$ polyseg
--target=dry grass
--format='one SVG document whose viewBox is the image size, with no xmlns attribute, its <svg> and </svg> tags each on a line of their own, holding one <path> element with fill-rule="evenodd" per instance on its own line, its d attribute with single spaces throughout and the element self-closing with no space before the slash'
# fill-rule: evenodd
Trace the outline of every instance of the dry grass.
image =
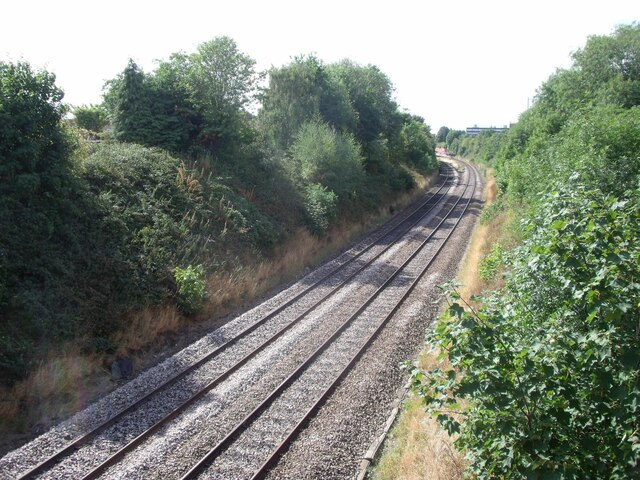
<svg viewBox="0 0 640 480">
<path fill-rule="evenodd" d="M 28 428 L 36 433 L 45 429 L 57 421 L 67 417 L 87 405 L 100 392 L 109 387 L 110 381 L 108 375 L 101 365 L 99 356 L 85 355 L 75 344 L 64 347 L 64 354 L 50 357 L 34 370 L 27 379 L 14 386 L 11 390 L 3 389 L 0 393 L 0 415 L 3 434 L 15 433 Z"/>
<path fill-rule="evenodd" d="M 404 412 L 390 434 L 384 455 L 381 460 L 376 466 L 372 476 L 376 480 L 453 480 L 462 478 L 465 466 L 463 457 L 455 448 L 452 443 L 452 439 L 440 426 L 435 419 L 425 412 L 418 397 L 412 396 L 403 404 Z"/>
<path fill-rule="evenodd" d="M 117 357 L 132 356 L 135 364 L 148 365 L 157 351 L 166 348 L 168 340 L 175 340 L 193 325 L 193 319 L 186 318 L 172 305 L 147 307 L 129 314 L 125 322 L 127 328 L 114 334 L 112 339 L 119 349 L 112 354 L 86 354 L 87 339 L 80 339 L 51 354 L 30 376 L 10 389 L 0 389 L 0 454 L 22 443 L 32 435 L 40 432 L 86 406 L 115 387 L 110 377 L 109 365 Z M 357 236 L 388 217 L 390 209 L 388 205 L 357 223 L 338 222 L 323 239 L 316 237 L 302 229 L 276 249 L 269 260 L 250 263 L 232 272 L 224 271 L 215 273 L 207 278 L 208 301 L 196 320 L 207 325 L 215 325 L 217 321 L 247 302 L 254 300 L 276 286 L 294 278 L 306 268 L 317 264 L 329 255 L 345 247 Z M 399 210 L 413 201 L 420 192 L 416 191 L 402 196 L 393 203 L 393 210 Z M 422 187 L 431 184 L 436 178 L 414 175 L 416 183 Z"/>
<path fill-rule="evenodd" d="M 474 231 L 459 273 L 457 279 L 462 285 L 459 293 L 466 299 L 478 294 L 485 290 L 492 289 L 497 289 L 503 286 L 503 281 L 498 274 L 495 279 L 488 281 L 481 279 L 478 274 L 478 267 L 483 258 L 488 254 L 497 242 L 510 243 L 504 238 L 505 232 L 504 225 L 510 221 L 509 214 L 503 213 L 495 217 L 489 224 L 478 224 Z M 491 205 L 497 199 L 497 185 L 491 169 L 483 171 L 486 181 L 484 196 L 485 206 Z"/>
<path fill-rule="evenodd" d="M 448 435 L 440 426 L 437 421 L 424 410 L 421 399 L 411 394 L 403 406 L 403 412 L 398 421 L 390 433 L 386 443 L 384 452 L 370 478 L 376 480 L 453 480 L 462 478 L 466 465 L 463 454 L 457 450 L 453 444 L 454 438 Z M 419 357 L 418 364 L 422 370 L 429 371 L 436 367 L 437 363 L 435 354 L 423 352 Z"/>
<path fill-rule="evenodd" d="M 188 321 L 178 310 L 174 305 L 163 305 L 161 306 L 149 306 L 141 310 L 130 313 L 125 321 L 127 327 L 125 330 L 118 332 L 114 335 L 114 341 L 119 347 L 116 353 L 119 356 L 125 356 L 131 353 L 140 351 L 150 344 L 155 342 L 162 338 L 165 334 L 177 331 L 185 325 Z"/>
</svg>

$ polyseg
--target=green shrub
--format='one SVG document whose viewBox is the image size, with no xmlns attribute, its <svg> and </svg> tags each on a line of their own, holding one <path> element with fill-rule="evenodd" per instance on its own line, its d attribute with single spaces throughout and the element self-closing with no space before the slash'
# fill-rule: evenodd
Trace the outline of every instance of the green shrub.
<svg viewBox="0 0 640 480">
<path fill-rule="evenodd" d="M 315 233 L 320 234 L 325 233 L 329 226 L 330 221 L 337 213 L 337 195 L 323 186 L 318 184 L 312 184 L 305 188 L 305 209 L 307 216 L 310 229 Z"/>
<path fill-rule="evenodd" d="M 389 180 L 389 185 L 392 191 L 397 192 L 401 192 L 408 191 L 416 187 L 415 181 L 411 174 L 403 168 L 397 166 L 392 168 L 392 169 L 388 176 Z"/>
<path fill-rule="evenodd" d="M 361 189 L 364 179 L 364 172 L 360 148 L 352 136 L 337 132 L 327 124 L 319 122 L 312 122 L 302 125 L 290 150 L 291 156 L 288 167 L 292 178 L 297 178 L 303 185 L 316 184 L 322 185 L 335 193 L 340 201 L 344 202 L 354 193 Z"/>
<path fill-rule="evenodd" d="M 441 321 L 428 335 L 428 342 L 449 358 L 450 365 L 428 375 L 414 368 L 412 382 L 430 410 L 450 432 L 458 432 L 457 447 L 466 450 L 471 461 L 470 474 L 476 478 L 636 478 L 640 461 L 640 340 L 637 323 L 640 316 L 640 189 L 617 198 L 573 185 L 545 199 L 537 216 L 527 224 L 529 238 L 517 251 L 506 291 L 484 299 L 484 306 L 477 310 L 463 308 L 456 293 L 451 295 L 450 319 Z"/>
<path fill-rule="evenodd" d="M 484 207 L 481 214 L 480 219 L 480 223 L 484 225 L 488 224 L 494 219 L 502 212 L 503 212 L 505 207 L 503 197 L 499 196 L 496 201 L 489 205 Z"/>
<path fill-rule="evenodd" d="M 176 267 L 174 272 L 176 281 L 178 286 L 178 292 L 177 299 L 178 305 L 183 312 L 188 315 L 194 314 L 201 308 L 206 295 L 203 265 L 194 266 L 190 265 L 185 268 Z"/>
<path fill-rule="evenodd" d="M 480 263 L 479 268 L 479 274 L 480 278 L 486 281 L 495 278 L 499 268 L 503 263 L 503 255 L 504 253 L 500 244 L 496 243 L 489 254 L 484 257 Z"/>
</svg>

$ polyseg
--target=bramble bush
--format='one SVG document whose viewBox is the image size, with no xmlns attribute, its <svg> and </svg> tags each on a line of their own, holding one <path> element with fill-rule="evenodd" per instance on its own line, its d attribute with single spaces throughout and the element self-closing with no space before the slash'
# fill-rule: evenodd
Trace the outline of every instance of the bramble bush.
<svg viewBox="0 0 640 480">
<path fill-rule="evenodd" d="M 185 268 L 176 267 L 174 271 L 175 277 L 178 287 L 177 303 L 180 308 L 186 315 L 191 315 L 197 312 L 202 306 L 206 295 L 205 286 L 204 268 L 203 265 L 193 266 L 189 265 Z"/>
<path fill-rule="evenodd" d="M 305 209 L 311 231 L 317 234 L 321 234 L 326 232 L 329 226 L 330 221 L 337 215 L 337 196 L 334 192 L 319 184 L 311 184 L 305 188 Z"/>
<path fill-rule="evenodd" d="M 628 191 L 619 198 L 574 185 L 545 198 L 538 215 L 524 225 L 530 237 L 516 250 L 506 289 L 483 300 L 485 304 L 477 310 L 464 306 L 454 288 L 449 297 L 448 315 L 428 335 L 428 343 L 450 361 L 450 366 L 427 374 L 414 367 L 412 374 L 413 386 L 430 410 L 450 433 L 458 433 L 456 446 L 467 451 L 471 461 L 468 473 L 474 478 L 637 478 L 640 464 L 640 230 L 640 190 Z"/>
</svg>

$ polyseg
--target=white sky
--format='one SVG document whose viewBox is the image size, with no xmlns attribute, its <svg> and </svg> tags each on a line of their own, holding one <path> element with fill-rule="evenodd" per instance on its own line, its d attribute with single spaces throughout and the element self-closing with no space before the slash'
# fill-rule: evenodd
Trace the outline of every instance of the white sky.
<svg viewBox="0 0 640 480">
<path fill-rule="evenodd" d="M 538 0 L 533 2 L 490 0 L 397 0 L 393 1 L 319 0 L 314 2 L 281 0 L 173 1 L 110 0 L 106 2 L 63 0 L 4 0 L 0 10 L 0 60 L 10 61 L 25 60 L 37 68 L 43 67 L 57 75 L 57 84 L 66 92 L 65 101 L 74 105 L 100 102 L 103 82 L 116 76 L 131 57 L 146 71 L 153 70 L 156 59 L 165 59 L 175 51 L 193 52 L 198 44 L 222 35 L 233 37 L 242 51 L 256 60 L 259 69 L 286 64 L 295 55 L 313 53 L 328 63 L 347 57 L 360 64 L 375 64 L 390 77 L 396 88 L 396 97 L 401 106 L 412 113 L 423 116 L 434 132 L 442 125 L 462 129 L 468 126 L 501 126 L 515 121 L 542 82 L 558 68 L 570 66 L 570 53 L 583 46 L 588 35 L 612 33 L 614 26 L 640 20 L 640 2 L 636 0 Z"/>
</svg>

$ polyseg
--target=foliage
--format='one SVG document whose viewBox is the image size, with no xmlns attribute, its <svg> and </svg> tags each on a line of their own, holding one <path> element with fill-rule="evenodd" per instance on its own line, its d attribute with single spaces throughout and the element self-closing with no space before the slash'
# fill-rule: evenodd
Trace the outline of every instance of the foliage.
<svg viewBox="0 0 640 480">
<path fill-rule="evenodd" d="M 427 171 L 437 169 L 437 162 L 435 154 L 435 142 L 429 128 L 421 117 L 415 116 L 406 121 L 402 126 L 401 137 L 405 155 L 409 163 L 420 169 Z"/>
<path fill-rule="evenodd" d="M 255 61 L 238 50 L 234 41 L 228 37 L 219 37 L 198 46 L 197 51 L 189 55 L 175 52 L 168 61 L 161 62 L 155 72 L 146 75 L 131 59 L 124 72 L 106 84 L 105 103 L 110 112 L 116 138 L 121 141 L 161 147 L 174 152 L 182 152 L 202 150 L 219 155 L 229 156 L 238 143 L 243 141 L 250 131 L 246 121 L 247 110 L 252 104 L 259 77 L 255 70 Z"/>
<path fill-rule="evenodd" d="M 73 113 L 76 123 L 79 128 L 85 129 L 95 133 L 100 132 L 108 125 L 108 120 L 106 111 L 101 105 L 84 105 L 74 109 Z"/>
<path fill-rule="evenodd" d="M 428 336 L 428 342 L 447 356 L 452 368 L 437 370 L 429 378 L 415 368 L 412 382 L 432 412 L 450 432 L 460 432 L 456 445 L 467 450 L 473 461 L 470 473 L 479 478 L 635 478 L 640 457 L 640 411 L 640 339 L 638 335 L 640 312 L 640 243 L 640 191 L 628 192 L 620 198 L 578 188 L 565 189 L 546 199 L 539 214 L 527 226 L 531 235 L 515 256 L 507 292 L 489 299 L 478 311 L 464 309 L 453 294 L 449 320 L 441 321 Z M 460 412 L 462 423 L 451 412 Z"/>
<path fill-rule="evenodd" d="M 309 184 L 305 189 L 305 210 L 311 230 L 317 234 L 322 234 L 326 232 L 329 226 L 329 222 L 337 214 L 337 210 L 338 197 L 334 192 L 319 184 Z"/>
<path fill-rule="evenodd" d="M 547 188 L 550 183 L 566 183 L 574 171 L 582 172 L 581 180 L 609 192 L 621 192 L 637 183 L 640 111 L 638 106 L 640 74 L 638 55 L 640 48 L 640 24 L 619 26 L 611 36 L 591 36 L 586 45 L 574 54 L 574 62 L 570 69 L 559 70 L 540 88 L 533 107 L 521 116 L 518 123 L 509 132 L 503 144 L 490 161 L 495 165 L 500 182 L 511 200 L 535 204 L 539 192 Z"/>
<path fill-rule="evenodd" d="M 330 189 L 343 201 L 356 194 L 361 187 L 364 173 L 362 165 L 362 159 L 359 146 L 350 135 L 337 132 L 327 124 L 315 122 L 310 122 L 301 127 L 290 150 L 291 155 L 288 167 L 292 177 L 299 176 L 300 181 L 306 184 L 315 183 L 320 184 Z"/>
<path fill-rule="evenodd" d="M 62 104 L 63 93 L 55 84 L 55 76 L 45 71 L 34 72 L 27 63 L 9 64 L 2 62 L 0 66 L 0 120 L 0 137 L 2 141 L 0 145 L 0 193 L 7 195 L 14 192 L 23 200 L 40 191 L 61 188 L 70 168 L 66 155 L 69 145 L 59 122 L 66 110 Z"/>
<path fill-rule="evenodd" d="M 465 132 L 461 130 L 456 130 L 450 129 L 445 137 L 445 141 L 448 149 L 451 149 L 454 144 L 455 141 L 465 134 Z"/>
<path fill-rule="evenodd" d="M 348 97 L 357 115 L 357 125 L 354 133 L 359 142 L 365 147 L 371 142 L 375 141 L 381 137 L 385 138 L 393 144 L 398 137 L 402 123 L 397 104 L 393 98 L 393 85 L 389 77 L 373 65 L 362 66 L 348 60 L 344 60 L 329 67 L 330 75 L 343 85 L 348 93 Z"/>
<path fill-rule="evenodd" d="M 310 122 L 301 127 L 291 147 L 286 167 L 290 177 L 295 179 L 298 186 L 304 193 L 304 208 L 311 230 L 320 234 L 328 229 L 329 221 L 337 214 L 338 203 L 345 205 L 356 198 L 364 185 L 364 171 L 362 165 L 362 158 L 359 146 L 350 135 L 337 132 L 326 123 Z"/>
<path fill-rule="evenodd" d="M 52 282 L 52 274 L 73 276 L 66 264 L 76 252 L 85 228 L 79 210 L 83 203 L 77 200 L 82 188 L 74 176 L 74 167 L 69 156 L 70 142 L 60 123 L 66 109 L 62 104 L 63 93 L 55 84 L 55 76 L 45 71 L 33 71 L 27 63 L 11 64 L 0 62 L 0 182 L 0 282 L 3 292 L 0 299 L 0 364 L 3 382 L 9 382 L 22 375 L 29 367 L 29 351 L 33 348 L 32 337 L 42 334 L 54 335 L 59 329 L 47 321 L 53 316 L 48 309 L 54 309 L 60 315 L 55 282 Z"/>
<path fill-rule="evenodd" d="M 436 142 L 438 143 L 442 143 L 446 142 L 446 140 L 447 136 L 451 129 L 449 127 L 443 126 L 441 126 L 436 135 Z"/>
<path fill-rule="evenodd" d="M 486 280 L 490 280 L 494 278 L 498 271 L 504 260 L 504 252 L 500 244 L 496 242 L 489 254 L 484 257 L 480 263 L 478 273 L 481 279 Z"/>
<path fill-rule="evenodd" d="M 176 282 L 178 286 L 178 305 L 185 314 L 190 315 L 195 313 L 201 308 L 206 295 L 204 273 L 204 269 L 203 265 L 193 266 L 189 265 L 185 268 L 176 267 L 174 273 Z"/>
<path fill-rule="evenodd" d="M 506 134 L 453 137 L 449 149 L 494 166 L 501 194 L 493 209 L 483 214 L 483 221 L 488 222 L 499 209 L 523 217 L 525 243 L 507 256 L 494 249 L 481 264 L 481 276 L 494 275 L 499 264 L 506 266 L 508 283 L 504 290 L 485 295 L 478 309 L 463 308 L 455 291 L 450 297 L 449 319 L 441 320 L 427 339 L 452 365 L 427 376 L 415 368 L 413 379 L 427 406 L 450 432 L 459 431 L 458 446 L 467 451 L 473 463 L 468 474 L 474 478 L 636 478 L 640 461 L 640 427 L 638 405 L 640 398 L 639 275 L 640 239 L 640 128 L 639 91 L 640 25 L 619 26 L 611 36 L 591 36 L 584 47 L 574 54 L 571 68 L 557 71 L 541 87 L 533 105 Z"/>
<path fill-rule="evenodd" d="M 255 70 L 255 61 L 248 56 L 239 51 L 234 40 L 228 37 L 219 37 L 213 40 L 199 45 L 196 52 L 188 57 L 186 64 L 186 86 L 190 101 L 203 116 L 203 127 L 198 136 L 198 143 L 214 153 L 221 148 L 229 148 L 229 144 L 241 139 L 245 133 L 244 118 L 247 109 L 251 106 L 259 78 Z"/>
<path fill-rule="evenodd" d="M 325 65 L 314 55 L 297 57 L 288 65 L 278 68 L 272 68 L 269 74 L 269 85 L 262 95 L 262 107 L 259 113 L 260 123 L 271 146 L 277 149 L 286 150 L 291 146 L 300 127 L 306 123 L 313 121 L 323 121 L 339 131 L 347 132 L 355 130 L 356 113 L 352 107 L 348 94 L 343 85 L 330 75 Z"/>
</svg>

